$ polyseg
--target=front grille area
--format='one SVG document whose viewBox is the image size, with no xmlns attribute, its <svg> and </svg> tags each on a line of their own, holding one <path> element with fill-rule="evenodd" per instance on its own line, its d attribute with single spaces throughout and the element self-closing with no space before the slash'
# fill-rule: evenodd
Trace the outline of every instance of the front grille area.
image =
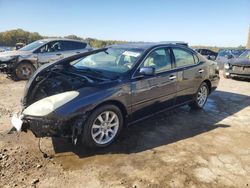
<svg viewBox="0 0 250 188">
<path fill-rule="evenodd" d="M 238 66 L 232 66 L 232 71 L 237 74 L 237 73 L 240 74 L 250 74 L 250 67 Z"/>
</svg>

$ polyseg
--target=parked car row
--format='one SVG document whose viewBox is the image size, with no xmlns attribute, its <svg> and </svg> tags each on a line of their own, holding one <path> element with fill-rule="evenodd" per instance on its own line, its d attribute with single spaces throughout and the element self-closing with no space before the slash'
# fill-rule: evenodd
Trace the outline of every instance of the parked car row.
<svg viewBox="0 0 250 188">
<path fill-rule="evenodd" d="M 250 78 L 250 50 L 243 49 L 233 50 L 221 50 L 217 53 L 212 51 L 208 49 L 196 49 L 194 50 L 198 52 L 204 56 L 208 59 L 216 61 L 218 63 L 219 69 L 223 70 L 223 74 L 225 78 L 232 78 L 236 77 L 241 78 Z"/>
<path fill-rule="evenodd" d="M 52 62 L 83 52 L 92 50 L 92 48 L 85 42 L 75 40 L 61 39 L 43 39 L 34 42 L 28 45 L 23 47 L 16 51 L 0 52 L 0 71 L 6 73 L 11 77 L 16 80 L 24 80 L 29 79 L 36 69 L 42 65 L 47 63 Z"/>
<path fill-rule="evenodd" d="M 30 130 L 38 137 L 49 137 L 53 136 L 71 138 L 74 144 L 79 141 L 90 147 L 105 147 L 109 145 L 117 138 L 123 127 L 134 123 L 149 117 L 162 111 L 183 105 L 190 105 L 191 108 L 198 109 L 202 109 L 205 104 L 210 93 L 217 88 L 219 80 L 219 71 L 216 62 L 207 59 L 195 51 L 185 45 L 169 43 L 134 43 L 130 44 L 113 45 L 100 49 L 77 54 L 45 65 L 39 68 L 29 80 L 22 100 L 23 108 L 19 114 L 12 117 L 12 124 L 18 130 L 26 131 Z M 38 47 L 39 53 L 43 54 L 43 49 L 48 54 L 50 47 L 43 44 Z M 35 43 L 29 47 L 34 50 L 33 46 L 39 45 Z M 48 62 L 47 58 L 43 62 Z M 54 46 L 57 42 L 53 41 Z"/>
</svg>

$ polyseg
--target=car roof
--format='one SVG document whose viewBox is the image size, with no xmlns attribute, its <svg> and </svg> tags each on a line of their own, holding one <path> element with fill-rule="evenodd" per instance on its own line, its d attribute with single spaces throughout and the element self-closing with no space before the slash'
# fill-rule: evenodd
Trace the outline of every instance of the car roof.
<svg viewBox="0 0 250 188">
<path fill-rule="evenodd" d="M 63 38 L 44 38 L 46 39 L 37 40 L 40 41 L 44 42 L 59 41 L 67 41 L 80 42 L 87 43 L 87 42 L 82 40 L 78 40 Z"/>
<path fill-rule="evenodd" d="M 107 47 L 116 48 L 123 48 L 136 49 L 140 49 L 144 50 L 154 47 L 165 45 L 170 45 L 170 44 L 186 46 L 187 47 L 188 45 L 189 44 L 181 41 L 167 41 L 165 42 L 133 42 L 129 43 L 117 44 L 107 46 Z"/>
</svg>

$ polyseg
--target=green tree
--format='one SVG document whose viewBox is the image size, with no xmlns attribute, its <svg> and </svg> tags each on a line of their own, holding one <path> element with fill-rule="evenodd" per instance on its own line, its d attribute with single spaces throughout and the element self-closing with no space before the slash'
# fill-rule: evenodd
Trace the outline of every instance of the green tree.
<svg viewBox="0 0 250 188">
<path fill-rule="evenodd" d="M 3 46 L 15 46 L 15 44 L 20 42 L 25 43 L 27 44 L 32 42 L 44 38 L 41 35 L 36 32 L 33 33 L 25 31 L 21 29 L 17 29 L 15 30 L 11 30 L 3 32 L 0 33 L 0 45 Z"/>
</svg>

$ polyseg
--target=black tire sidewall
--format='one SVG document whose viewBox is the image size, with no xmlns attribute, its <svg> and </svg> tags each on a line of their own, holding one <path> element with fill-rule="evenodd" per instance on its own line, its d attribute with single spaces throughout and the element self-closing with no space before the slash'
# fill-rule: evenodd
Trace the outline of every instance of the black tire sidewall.
<svg viewBox="0 0 250 188">
<path fill-rule="evenodd" d="M 120 109 L 117 106 L 113 105 L 106 105 L 99 107 L 92 112 L 87 120 L 83 126 L 82 143 L 86 146 L 92 148 L 99 148 L 106 147 L 112 143 L 114 141 L 115 141 L 122 129 L 124 120 L 123 121 L 123 116 Z M 118 116 L 119 122 L 119 127 L 117 132 L 114 138 L 109 142 L 105 144 L 99 144 L 95 142 L 91 135 L 92 127 L 93 123 L 97 116 L 103 112 L 105 111 L 113 111 Z"/>
<path fill-rule="evenodd" d="M 35 70 L 34 66 L 30 63 L 26 62 L 22 62 L 18 64 L 17 64 L 14 69 L 14 73 L 17 80 L 26 80 L 30 78 L 35 71 Z M 29 78 L 25 78 L 17 74 L 19 73 L 17 73 L 18 69 L 19 69 L 24 65 L 28 65 L 32 71 L 32 72 Z"/>
</svg>

